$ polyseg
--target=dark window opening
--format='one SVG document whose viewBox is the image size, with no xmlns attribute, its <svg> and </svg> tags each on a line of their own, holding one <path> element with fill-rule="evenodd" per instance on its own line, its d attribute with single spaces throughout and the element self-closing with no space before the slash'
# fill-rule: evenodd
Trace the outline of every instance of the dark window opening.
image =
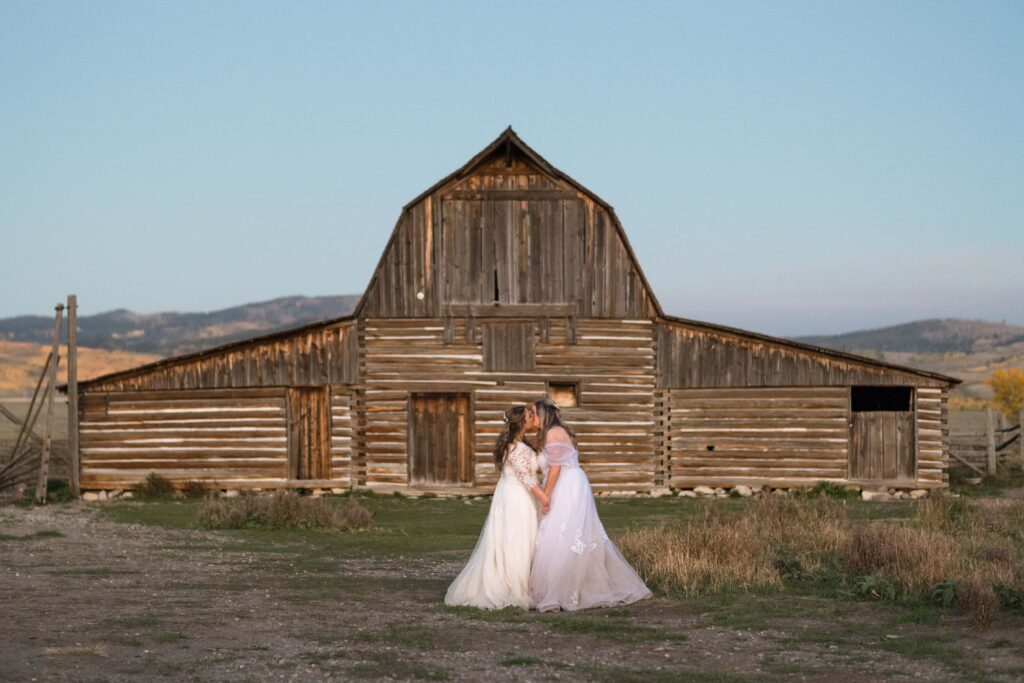
<svg viewBox="0 0 1024 683">
<path fill-rule="evenodd" d="M 912 387 L 874 386 L 853 386 L 851 390 L 851 411 L 856 412 L 873 412 L 877 411 L 892 412 L 907 412 L 911 410 Z"/>
<path fill-rule="evenodd" d="M 579 382 L 556 381 L 548 382 L 547 391 L 548 398 L 561 408 L 566 408 L 577 407 L 579 404 Z"/>
<path fill-rule="evenodd" d="M 496 268 L 493 274 L 493 302 L 500 302 L 499 281 L 498 272 Z"/>
</svg>

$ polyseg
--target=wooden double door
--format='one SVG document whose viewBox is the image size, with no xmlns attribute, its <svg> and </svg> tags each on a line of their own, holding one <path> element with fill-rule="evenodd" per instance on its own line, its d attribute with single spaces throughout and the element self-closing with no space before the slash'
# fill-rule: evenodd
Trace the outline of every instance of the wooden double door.
<svg viewBox="0 0 1024 683">
<path fill-rule="evenodd" d="M 415 393 L 409 398 L 408 452 L 409 484 L 472 484 L 474 479 L 473 454 L 473 425 L 470 393 Z"/>
<path fill-rule="evenodd" d="M 331 479 L 331 427 L 330 396 L 328 387 L 294 387 L 288 389 L 288 478 L 293 480 L 324 479 Z"/>
</svg>

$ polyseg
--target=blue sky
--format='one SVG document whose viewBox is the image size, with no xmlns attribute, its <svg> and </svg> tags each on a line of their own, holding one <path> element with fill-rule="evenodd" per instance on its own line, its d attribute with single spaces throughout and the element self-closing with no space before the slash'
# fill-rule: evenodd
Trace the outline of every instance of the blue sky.
<svg viewBox="0 0 1024 683">
<path fill-rule="evenodd" d="M 281 296 L 361 293 L 403 204 L 472 156 L 509 124 L 542 155 L 615 206 L 655 292 L 669 313 L 783 335 L 838 332 L 938 316 L 976 317 L 1024 323 L 1024 2 L 601 3 L 375 2 L 360 3 L 152 2 L 7 2 L 0 7 L 0 316 L 48 313 L 68 292 L 78 293 L 82 315 L 122 307 L 139 311 L 208 310 Z"/>
</svg>

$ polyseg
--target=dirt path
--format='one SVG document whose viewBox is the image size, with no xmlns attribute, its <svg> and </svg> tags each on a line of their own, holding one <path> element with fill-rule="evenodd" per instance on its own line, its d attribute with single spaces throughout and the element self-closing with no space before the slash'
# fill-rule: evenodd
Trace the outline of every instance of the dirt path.
<svg viewBox="0 0 1024 683">
<path fill-rule="evenodd" d="M 319 556 L 310 545 L 284 536 L 275 544 L 247 542 L 244 535 L 106 522 L 87 503 L 26 509 L 0 508 L 0 680 L 22 681 L 177 679 L 222 681 L 354 679 L 511 680 L 677 680 L 689 676 L 719 680 L 775 679 L 848 681 L 882 677 L 894 680 L 1017 680 L 1024 672 L 1024 622 L 1019 618 L 982 633 L 970 632 L 958 621 L 938 627 L 887 621 L 874 605 L 790 599 L 774 620 L 744 623 L 744 610 L 777 609 L 755 599 L 730 606 L 728 615 L 667 599 L 654 599 L 633 607 L 576 615 L 492 614 L 446 609 L 439 604 L 445 588 L 461 565 L 464 552 L 407 558 Z"/>
</svg>

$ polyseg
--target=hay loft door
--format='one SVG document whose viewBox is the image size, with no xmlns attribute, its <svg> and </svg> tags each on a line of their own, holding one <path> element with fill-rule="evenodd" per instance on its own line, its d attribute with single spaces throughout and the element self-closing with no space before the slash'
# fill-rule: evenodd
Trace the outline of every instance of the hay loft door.
<svg viewBox="0 0 1024 683">
<path fill-rule="evenodd" d="M 469 394 L 455 393 L 424 393 L 411 394 L 409 404 L 408 466 L 410 484 L 472 484 L 474 473 L 473 463 L 471 402 Z"/>
<path fill-rule="evenodd" d="M 853 386 L 851 392 L 850 479 L 864 481 L 909 482 L 916 480 L 915 415 L 913 409 L 913 388 L 893 386 Z"/>
<path fill-rule="evenodd" d="M 317 479 L 331 479 L 330 444 L 331 425 L 329 387 L 298 387 L 288 389 L 288 478 L 294 480 Z"/>
</svg>

